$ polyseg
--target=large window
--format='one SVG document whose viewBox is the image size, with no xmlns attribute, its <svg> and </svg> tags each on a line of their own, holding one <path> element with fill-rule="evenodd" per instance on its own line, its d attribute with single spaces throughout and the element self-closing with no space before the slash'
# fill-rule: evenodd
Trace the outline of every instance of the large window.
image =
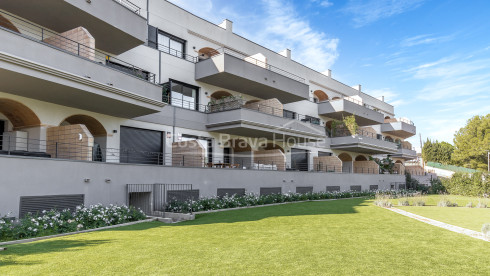
<svg viewBox="0 0 490 276">
<path fill-rule="evenodd" d="M 193 110 L 198 110 L 199 96 L 199 87 L 173 80 L 170 80 L 168 83 L 164 84 L 164 101 L 169 103 L 174 106 L 180 107 Z"/>
<path fill-rule="evenodd" d="M 186 41 L 184 40 L 164 32 L 160 31 L 158 31 L 157 44 L 158 42 L 158 49 L 163 52 L 173 55 L 177 57 L 183 58 L 185 54 L 185 47 Z"/>
</svg>

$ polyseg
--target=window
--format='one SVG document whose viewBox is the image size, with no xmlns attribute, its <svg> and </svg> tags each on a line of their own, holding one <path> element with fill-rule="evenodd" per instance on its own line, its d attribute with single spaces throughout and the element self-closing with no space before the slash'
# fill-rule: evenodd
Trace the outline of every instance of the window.
<svg viewBox="0 0 490 276">
<path fill-rule="evenodd" d="M 182 58 L 185 56 L 185 49 L 186 41 L 184 40 L 164 32 L 160 31 L 158 31 L 157 42 L 158 49 L 161 51 L 177 57 Z"/>
<path fill-rule="evenodd" d="M 288 110 L 285 110 L 284 108 L 283 113 L 283 117 L 285 118 L 296 119 L 296 113 Z"/>
<path fill-rule="evenodd" d="M 330 152 L 325 152 L 319 151 L 318 153 L 318 157 L 327 156 L 332 156 L 332 153 Z"/>
<path fill-rule="evenodd" d="M 199 87 L 173 80 L 171 80 L 167 83 L 162 84 L 164 88 L 163 95 L 163 101 L 175 106 L 193 110 L 198 110 L 199 98 Z"/>
</svg>

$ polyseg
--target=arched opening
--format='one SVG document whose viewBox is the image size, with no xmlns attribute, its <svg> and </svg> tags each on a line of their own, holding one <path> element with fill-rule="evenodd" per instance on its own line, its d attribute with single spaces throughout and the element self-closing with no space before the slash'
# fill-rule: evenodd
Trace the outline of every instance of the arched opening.
<svg viewBox="0 0 490 276">
<path fill-rule="evenodd" d="M 44 152 L 45 150 L 44 141 L 45 137 L 41 137 L 41 131 L 38 130 L 41 126 L 41 122 L 37 115 L 27 106 L 19 102 L 9 99 L 2 98 L 0 101 L 0 150 L 17 151 L 25 151 Z"/>
<path fill-rule="evenodd" d="M 398 138 L 394 140 L 395 143 L 399 145 L 403 144 L 402 143 L 402 141 Z"/>
<path fill-rule="evenodd" d="M 391 119 L 390 116 L 385 116 L 385 118 L 383 119 L 389 120 L 387 119 Z"/>
<path fill-rule="evenodd" d="M 352 173 L 353 169 L 353 165 L 352 158 L 349 154 L 345 153 L 341 153 L 343 154 L 338 155 L 338 157 L 342 162 L 342 172 L 345 173 Z"/>
<path fill-rule="evenodd" d="M 6 18 L 0 14 L 0 27 L 3 27 L 15 32 L 20 33 L 20 32 L 11 21 Z"/>
<path fill-rule="evenodd" d="M 217 91 L 213 93 L 212 93 L 210 97 L 214 100 L 218 100 L 223 98 L 232 96 L 232 94 L 226 91 Z"/>
<path fill-rule="evenodd" d="M 107 132 L 103 125 L 96 119 L 87 115 L 78 114 L 67 117 L 60 123 L 59 127 L 52 128 L 48 129 L 51 130 L 48 136 L 52 143 L 64 144 L 64 148 L 63 151 L 57 150 L 66 156 L 62 158 L 83 160 L 100 161 L 105 161 L 106 159 L 105 153 L 107 146 Z"/>
<path fill-rule="evenodd" d="M 201 48 L 198 52 L 198 57 L 199 61 L 205 60 L 211 58 L 211 57 L 219 54 L 219 52 L 218 51 L 214 49 L 209 47 L 204 47 L 206 48 Z"/>
<path fill-rule="evenodd" d="M 386 136 L 385 139 L 385 141 L 392 142 L 393 142 L 393 138 L 390 136 Z"/>
<path fill-rule="evenodd" d="M 333 96 L 332 101 L 336 100 L 340 100 L 342 98 L 338 97 L 334 97 Z"/>
<path fill-rule="evenodd" d="M 85 125 L 90 132 L 94 137 L 107 136 L 107 132 L 102 124 L 96 119 L 90 116 L 86 115 L 73 115 L 63 120 L 60 124 L 60 126 L 68 125 L 81 124 Z"/>
<path fill-rule="evenodd" d="M 323 91 L 321 90 L 317 90 L 313 92 L 314 96 L 314 101 L 316 102 L 320 102 L 327 101 L 329 98 L 327 94 Z"/>
<path fill-rule="evenodd" d="M 358 155 L 355 159 L 355 161 L 368 161 L 368 159 L 363 155 Z"/>
<path fill-rule="evenodd" d="M 398 161 L 395 161 L 395 163 L 403 164 L 404 163 L 400 160 L 396 160 Z"/>
<path fill-rule="evenodd" d="M 0 112 L 9 120 L 12 125 L 12 130 L 18 130 L 24 128 L 39 126 L 41 125 L 40 119 L 37 116 L 30 108 L 19 102 L 13 100 L 7 99 L 0 99 Z"/>
</svg>

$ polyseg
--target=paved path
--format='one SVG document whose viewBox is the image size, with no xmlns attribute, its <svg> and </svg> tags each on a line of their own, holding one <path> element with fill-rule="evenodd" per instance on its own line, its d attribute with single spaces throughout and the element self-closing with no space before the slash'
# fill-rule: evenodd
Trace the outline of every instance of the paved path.
<svg viewBox="0 0 490 276">
<path fill-rule="evenodd" d="M 417 220 L 422 222 L 442 228 L 458 233 L 462 234 L 478 239 L 490 242 L 490 237 L 486 237 L 480 232 L 468 229 L 453 225 L 445 223 L 408 212 L 400 209 L 394 208 L 384 208 L 397 213 Z"/>
</svg>

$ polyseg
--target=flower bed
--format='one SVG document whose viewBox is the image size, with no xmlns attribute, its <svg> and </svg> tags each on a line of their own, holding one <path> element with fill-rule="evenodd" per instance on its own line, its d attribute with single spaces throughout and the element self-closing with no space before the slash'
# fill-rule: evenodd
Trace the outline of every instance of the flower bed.
<svg viewBox="0 0 490 276">
<path fill-rule="evenodd" d="M 0 217 L 0 241 L 6 241 L 45 236 L 64 233 L 92 229 L 146 219 L 146 215 L 140 210 L 133 207 L 110 205 L 105 207 L 99 204 L 87 207 L 78 205 L 74 211 L 67 209 L 60 211 L 54 210 L 44 211 L 40 214 L 33 215 L 29 213 L 24 218 L 16 220 L 10 220 L 5 217 Z"/>
<path fill-rule="evenodd" d="M 168 212 L 188 213 L 213 210 L 242 207 L 264 205 L 278 203 L 301 201 L 344 198 L 361 197 L 373 197 L 376 193 L 375 191 L 362 191 L 360 192 L 351 191 L 347 192 L 331 192 L 309 193 L 303 194 L 293 193 L 281 194 L 261 195 L 249 194 L 241 196 L 229 196 L 219 197 L 201 198 L 197 200 L 192 200 L 180 201 L 176 200 L 170 201 L 166 208 Z M 390 191 L 382 192 L 378 191 L 377 193 L 393 194 L 400 193 L 398 192 Z"/>
</svg>

